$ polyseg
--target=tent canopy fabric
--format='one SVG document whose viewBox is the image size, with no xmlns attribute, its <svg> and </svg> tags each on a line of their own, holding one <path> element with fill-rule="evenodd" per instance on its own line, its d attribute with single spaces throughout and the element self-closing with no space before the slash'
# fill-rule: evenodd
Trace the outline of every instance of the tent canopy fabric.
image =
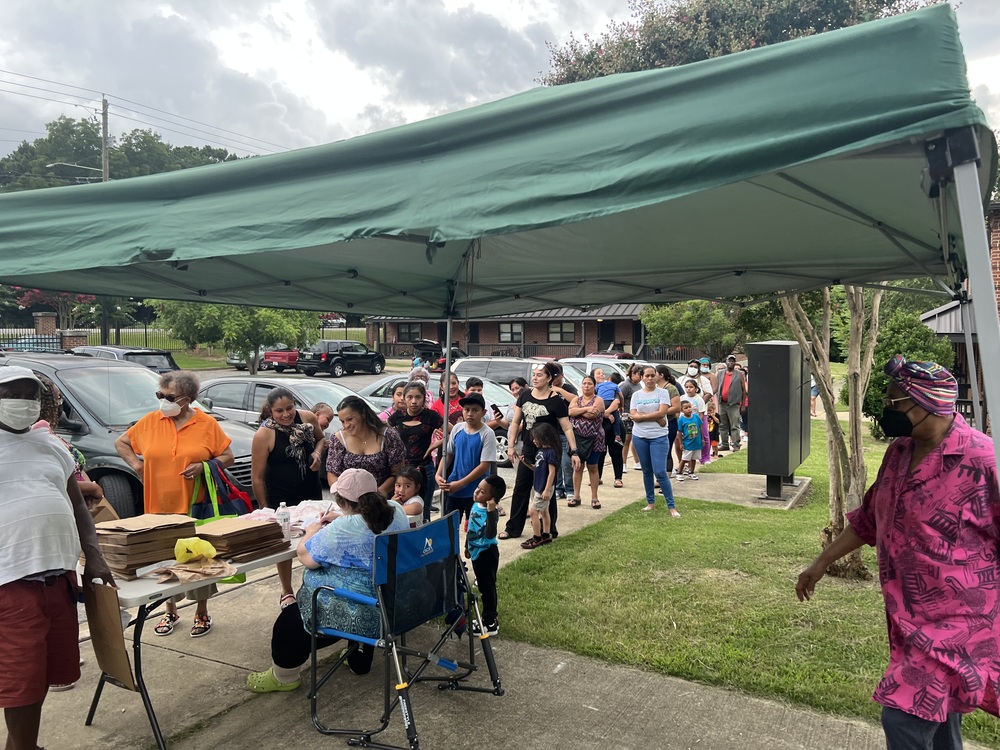
<svg viewBox="0 0 1000 750">
<path fill-rule="evenodd" d="M 947 273 L 941 238 L 941 207 L 929 194 L 925 141 L 953 128 L 974 127 L 983 158 L 979 172 L 982 196 L 987 196 L 997 170 L 993 135 L 970 97 L 955 16 L 947 4 L 866 24 L 672 69 L 625 74 L 554 88 L 538 88 L 500 101 L 347 141 L 270 156 L 103 184 L 0 195 L 0 282 L 63 291 L 392 315 L 478 317 L 552 308 L 727 298 L 813 289 L 834 283 L 868 282 Z M 950 244 L 960 269 L 966 258 L 956 221 Z M 953 197 L 947 197 L 947 214 L 957 215 Z"/>
</svg>

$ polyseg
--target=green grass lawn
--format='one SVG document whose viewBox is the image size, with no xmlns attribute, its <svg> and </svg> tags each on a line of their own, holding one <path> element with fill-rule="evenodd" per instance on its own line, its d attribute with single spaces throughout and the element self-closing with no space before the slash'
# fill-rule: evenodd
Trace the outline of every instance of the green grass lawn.
<svg viewBox="0 0 1000 750">
<path fill-rule="evenodd" d="M 172 355 L 175 361 L 181 369 L 190 370 L 212 369 L 215 368 L 226 367 L 225 360 L 225 354 L 220 354 L 210 355 L 206 353 L 198 353 L 191 351 L 173 351 Z"/>
<path fill-rule="evenodd" d="M 869 699 L 883 672 L 888 655 L 883 604 L 878 583 L 823 579 L 811 603 L 798 603 L 793 589 L 798 574 L 819 551 L 819 533 L 827 520 L 828 474 L 823 421 L 813 420 L 813 453 L 797 473 L 814 478 L 807 505 L 788 512 L 677 499 L 683 518 L 675 521 L 665 513 L 642 514 L 642 500 L 597 523 L 505 566 L 498 584 L 505 637 L 556 648 L 840 714 L 877 721 L 879 707 Z M 1000 748 L 1000 721 L 979 712 L 965 719 L 965 736 Z M 745 451 L 705 468 L 705 473 L 746 471 Z M 869 439 L 864 448 L 872 480 L 886 445 Z M 866 560 L 874 574 L 874 550 L 865 549 Z"/>
</svg>

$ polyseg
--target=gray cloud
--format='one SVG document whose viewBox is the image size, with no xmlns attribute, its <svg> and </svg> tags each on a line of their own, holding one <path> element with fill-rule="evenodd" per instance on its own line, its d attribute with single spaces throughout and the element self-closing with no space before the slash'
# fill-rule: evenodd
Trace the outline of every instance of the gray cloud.
<svg viewBox="0 0 1000 750">
<path fill-rule="evenodd" d="M 344 137 L 346 131 L 282 84 L 270 84 L 224 67 L 207 35 L 213 24 L 231 22 L 238 9 L 245 20 L 245 3 L 204 3 L 187 0 L 173 4 L 180 16 L 163 17 L 154 1 L 104 5 L 100 14 L 85 4 L 11 0 L 0 5 L 0 25 L 7 40 L 17 40 L 19 53 L 0 47 L 0 68 L 104 90 L 110 95 L 112 133 L 153 126 L 171 143 L 199 145 L 210 142 L 244 152 L 260 153 L 278 149 L 223 133 L 208 135 L 194 131 L 207 129 L 194 123 L 168 124 L 151 116 L 128 111 L 132 106 L 113 97 L 121 97 L 290 148 L 299 147 Z M 81 110 L 2 93 L 0 127 L 28 127 L 41 131 L 43 123 L 62 113 L 74 118 L 87 114 Z M 43 92 L 30 92 L 55 98 L 65 98 Z M 126 117 L 145 120 L 150 124 L 134 122 Z M 41 87 L 46 84 L 18 79 Z M 1 82 L 0 88 L 16 88 Z"/>
<path fill-rule="evenodd" d="M 521 30 L 509 30 L 496 18 L 467 6 L 451 13 L 438 0 L 416 3 L 394 0 L 383 3 L 372 3 L 367 0 L 347 0 L 331 5 L 318 1 L 311 3 L 322 37 L 330 49 L 344 53 L 360 68 L 371 72 L 393 91 L 395 100 L 402 104 L 422 104 L 438 109 L 453 109 L 473 102 L 493 99 L 528 88 L 549 58 L 543 41 L 554 36 L 548 27 L 536 26 Z"/>
</svg>

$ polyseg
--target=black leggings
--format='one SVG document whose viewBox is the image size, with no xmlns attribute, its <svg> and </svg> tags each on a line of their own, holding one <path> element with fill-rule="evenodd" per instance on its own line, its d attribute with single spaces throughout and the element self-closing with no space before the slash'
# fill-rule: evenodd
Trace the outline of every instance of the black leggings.
<svg viewBox="0 0 1000 750">
<path fill-rule="evenodd" d="M 297 603 L 287 607 L 280 612 L 272 628 L 271 655 L 274 665 L 284 669 L 292 669 L 300 667 L 309 659 L 311 650 L 311 637 L 304 627 L 299 607 Z M 374 648 L 362 643 L 359 649 L 348 658 L 348 665 L 355 674 L 365 674 L 370 671 L 374 653 Z M 341 639 L 320 636 L 317 640 L 317 648 L 324 648 L 336 643 Z"/>
<path fill-rule="evenodd" d="M 622 444 L 618 443 L 616 439 L 615 428 L 615 421 L 605 418 L 603 422 L 606 449 L 598 461 L 598 470 L 599 478 L 603 478 L 604 458 L 606 454 L 610 455 L 615 476 L 615 480 L 621 480 L 623 475 L 623 459 Z"/>
<path fill-rule="evenodd" d="M 477 585 L 482 598 L 482 616 L 484 623 L 491 623 L 497 620 L 497 590 L 496 586 L 499 561 L 499 552 L 496 544 L 481 550 L 477 558 L 472 561 L 472 565 L 477 581 Z"/>
<path fill-rule="evenodd" d="M 529 503 L 533 486 L 533 471 L 526 466 L 522 460 L 518 466 L 511 498 L 511 507 L 505 527 L 505 531 L 511 538 L 518 537 L 522 534 L 528 513 Z M 557 493 L 553 492 L 549 507 L 551 523 L 550 532 L 553 537 L 558 536 L 556 523 L 558 512 L 558 506 Z"/>
</svg>

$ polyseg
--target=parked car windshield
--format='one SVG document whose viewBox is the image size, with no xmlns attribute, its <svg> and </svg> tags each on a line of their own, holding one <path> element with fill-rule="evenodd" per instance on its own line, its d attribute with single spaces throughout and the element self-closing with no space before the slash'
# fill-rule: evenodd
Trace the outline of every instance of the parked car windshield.
<svg viewBox="0 0 1000 750">
<path fill-rule="evenodd" d="M 296 380 L 294 382 L 294 390 L 303 396 L 306 400 L 305 408 L 309 408 L 320 401 L 328 403 L 335 409 L 345 397 L 359 395 L 350 389 L 334 383 L 312 380 Z"/>
<path fill-rule="evenodd" d="M 155 395 L 159 387 L 160 376 L 147 369 L 120 367 L 65 368 L 59 372 L 59 379 L 93 415 L 97 419 L 106 426 L 113 427 L 127 426 L 140 419 L 148 413 L 159 408 L 159 403 Z M 197 408 L 206 410 L 195 401 Z"/>
<path fill-rule="evenodd" d="M 168 355 L 156 353 L 139 353 L 131 352 L 124 355 L 125 360 L 137 363 L 149 368 L 171 369 L 175 366 Z"/>
</svg>

